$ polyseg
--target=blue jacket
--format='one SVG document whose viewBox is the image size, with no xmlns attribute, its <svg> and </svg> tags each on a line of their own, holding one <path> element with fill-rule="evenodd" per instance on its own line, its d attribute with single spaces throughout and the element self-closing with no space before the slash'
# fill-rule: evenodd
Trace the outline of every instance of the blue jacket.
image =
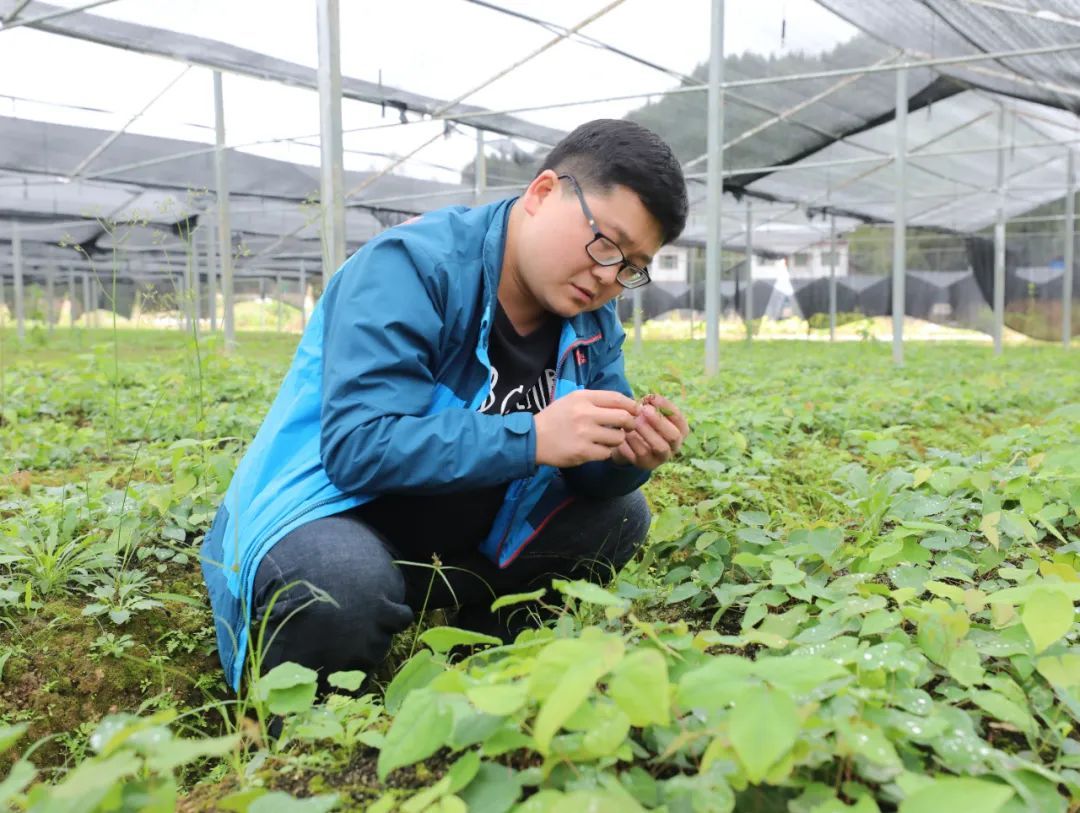
<svg viewBox="0 0 1080 813">
<path fill-rule="evenodd" d="M 231 686 L 239 688 L 247 644 L 254 577 L 263 556 L 286 534 L 305 523 L 353 508 L 387 492 L 443 493 L 509 483 L 505 499 L 480 550 L 501 567 L 509 566 L 547 521 L 579 494 L 601 497 L 627 494 L 648 480 L 648 471 L 601 462 L 561 470 L 536 464 L 533 414 L 484 415 L 476 411 L 488 394 L 490 371 L 487 351 L 512 199 L 474 208 L 450 207 L 381 233 L 350 258 L 331 279 L 311 317 L 283 383 L 261 427 L 240 462 L 202 546 L 202 567 L 214 612 L 220 658 Z M 624 375 L 621 348 L 624 335 L 612 304 L 566 321 L 561 332 L 554 398 L 585 387 L 632 393 Z"/>
</svg>

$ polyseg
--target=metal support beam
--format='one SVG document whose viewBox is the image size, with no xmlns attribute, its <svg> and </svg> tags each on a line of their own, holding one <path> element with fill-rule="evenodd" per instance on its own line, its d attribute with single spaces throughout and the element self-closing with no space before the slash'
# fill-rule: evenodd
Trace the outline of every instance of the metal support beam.
<svg viewBox="0 0 1080 813">
<path fill-rule="evenodd" d="M 329 283 L 330 278 L 345 261 L 344 206 L 345 189 L 344 176 L 341 95 L 342 85 L 340 63 L 339 16 L 339 0 L 317 0 L 318 56 L 318 83 L 320 106 L 321 180 L 322 241 L 323 251 L 323 288 Z"/>
<path fill-rule="evenodd" d="M 22 245 L 19 223 L 14 221 L 11 225 L 11 232 L 14 274 L 13 301 L 15 314 L 17 339 L 21 340 L 25 338 L 25 314 Z"/>
<path fill-rule="evenodd" d="M 206 281 L 209 312 L 209 329 L 211 333 L 216 332 L 217 328 L 217 293 L 216 272 L 218 260 L 217 253 L 217 231 L 214 218 L 207 218 L 207 231 L 205 243 L 205 248 L 207 275 Z"/>
<path fill-rule="evenodd" d="M 747 343 L 752 342 L 753 333 L 754 311 L 753 288 L 753 228 L 752 205 L 751 200 L 747 197 L 746 202 L 745 272 L 744 287 L 744 315 Z"/>
<path fill-rule="evenodd" d="M 898 70 L 896 76 L 896 112 L 895 116 L 896 138 L 896 209 L 894 217 L 892 287 L 893 345 L 893 360 L 896 365 L 903 365 L 903 329 L 905 310 L 906 240 L 906 212 L 907 176 L 906 169 L 908 101 L 907 88 L 907 70 Z"/>
<path fill-rule="evenodd" d="M 95 0 L 72 8 L 56 9 L 32 18 L 12 19 L 25 4 L 20 0 L 20 4 L 13 13 L 8 15 L 0 26 L 0 31 L 11 29 L 23 26 L 35 26 L 39 24 L 71 15 L 114 2 L 117 0 Z"/>
<path fill-rule="evenodd" d="M 837 308 L 836 271 L 837 259 L 836 228 L 835 215 L 830 215 L 830 266 L 829 289 L 829 324 L 830 342 L 835 342 L 836 334 Z"/>
<path fill-rule="evenodd" d="M 1062 303 L 1062 336 L 1063 346 L 1067 349 L 1071 346 L 1074 266 L 1075 226 L 1075 156 L 1071 147 L 1067 153 L 1065 227 L 1065 234 Z"/>
<path fill-rule="evenodd" d="M 69 317 L 68 321 L 69 329 L 74 330 L 75 322 L 75 287 L 76 287 L 74 271 L 69 268 L 68 273 L 68 293 Z"/>
<path fill-rule="evenodd" d="M 283 293 L 282 282 L 282 276 L 278 273 L 275 278 L 275 298 L 277 305 L 277 326 L 276 328 L 279 333 L 283 331 L 283 304 L 282 297 Z"/>
<path fill-rule="evenodd" d="M 476 129 L 476 153 L 474 165 L 474 194 L 475 202 L 478 206 L 481 201 L 481 197 L 487 186 L 486 155 L 484 148 L 485 139 L 483 130 Z"/>
<path fill-rule="evenodd" d="M 55 305 L 54 301 L 55 297 L 55 268 L 50 266 L 44 269 L 46 274 L 46 322 L 48 333 L 52 334 L 54 329 L 55 309 Z"/>
<path fill-rule="evenodd" d="M 90 275 L 85 273 L 82 275 L 83 291 L 83 306 L 84 310 L 83 314 L 84 328 L 90 328 L 91 298 L 91 288 Z"/>
<path fill-rule="evenodd" d="M 192 316 L 194 324 L 195 335 L 198 336 L 201 317 L 202 304 L 201 299 L 201 252 L 200 247 L 205 241 L 205 233 L 197 228 L 191 232 L 190 261 L 192 271 L 190 279 L 191 284 Z"/>
<path fill-rule="evenodd" d="M 1005 172 L 1006 151 L 1000 148 L 997 154 L 997 181 L 998 203 L 997 214 L 994 230 L 994 258 L 992 295 L 993 303 L 993 342 L 995 355 L 1000 355 L 1003 351 L 1005 267 L 1005 244 L 1006 240 L 1005 221 L 1005 199 L 1006 195 Z M 1003 106 L 999 112 L 998 141 L 999 147 L 1003 147 L 1006 140 L 1006 112 Z"/>
<path fill-rule="evenodd" d="M 706 291 L 706 315 L 705 371 L 708 376 L 718 373 L 720 275 L 722 266 L 721 251 L 721 224 L 724 121 L 723 79 L 724 73 L 724 0 L 711 0 L 711 28 L 707 126 L 708 161 L 707 166 L 707 216 Z"/>
<path fill-rule="evenodd" d="M 227 182 L 225 142 L 225 126 L 222 77 L 221 71 L 214 71 L 213 76 L 215 111 L 215 128 L 217 149 L 215 155 L 215 177 L 218 217 L 218 254 L 220 263 L 224 305 L 223 323 L 224 331 L 224 349 L 226 353 L 232 352 L 236 347 L 234 313 L 234 296 L 231 229 L 229 214 L 229 191 Z"/>
<path fill-rule="evenodd" d="M 176 291 L 177 311 L 177 327 L 182 333 L 190 328 L 189 305 L 189 290 L 188 279 L 190 275 L 190 261 L 180 271 L 174 283 Z"/>
</svg>

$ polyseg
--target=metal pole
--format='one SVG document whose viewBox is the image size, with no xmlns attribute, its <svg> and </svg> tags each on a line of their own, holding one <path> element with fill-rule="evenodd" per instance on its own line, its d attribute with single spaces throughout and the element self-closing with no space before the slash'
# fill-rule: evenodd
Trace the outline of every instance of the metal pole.
<svg viewBox="0 0 1080 813">
<path fill-rule="evenodd" d="M 23 271 L 22 243 L 19 224 L 13 220 L 11 227 L 14 276 L 13 299 L 16 321 L 16 337 L 20 340 L 25 338 L 24 288 Z"/>
<path fill-rule="evenodd" d="M 209 313 L 209 329 L 211 333 L 216 332 L 217 328 L 217 290 L 216 277 L 217 255 L 217 245 L 216 226 L 212 218 L 207 221 L 207 236 L 205 248 L 207 271 L 207 289 Z"/>
<path fill-rule="evenodd" d="M 282 290 L 282 278 L 280 274 L 277 274 L 275 280 L 275 297 L 277 304 L 277 332 L 282 332 L 283 328 L 283 313 Z"/>
<path fill-rule="evenodd" d="M 634 288 L 632 292 L 633 318 L 634 326 L 634 348 L 635 352 L 640 352 L 642 348 L 642 325 L 643 319 L 642 292 L 642 288 Z"/>
<path fill-rule="evenodd" d="M 476 129 L 476 155 L 474 165 L 474 195 L 476 205 L 480 205 L 481 197 L 487 185 L 486 170 L 486 154 L 484 148 L 484 130 Z"/>
<path fill-rule="evenodd" d="M 192 310 L 195 332 L 198 336 L 202 307 L 201 299 L 201 254 L 200 247 L 204 240 L 204 234 L 197 228 L 191 232 L 192 242 L 190 251 L 192 271 L 191 278 Z"/>
<path fill-rule="evenodd" d="M 1071 346 L 1072 324 L 1072 309 L 1074 266 L 1075 224 L 1075 177 L 1074 154 L 1071 148 L 1067 151 L 1067 162 L 1066 179 L 1067 187 L 1065 217 L 1065 234 L 1062 303 L 1062 336 L 1063 346 L 1067 349 Z"/>
<path fill-rule="evenodd" d="M 690 316 L 690 339 L 693 340 L 695 336 L 695 315 L 696 299 L 694 283 L 694 273 L 697 248 L 691 247 L 688 250 L 688 277 L 690 288 L 689 294 Z"/>
<path fill-rule="evenodd" d="M 724 0 L 712 0 L 707 130 L 708 163 L 707 168 L 707 238 L 706 261 L 706 322 L 705 371 L 708 376 L 718 373 L 719 325 L 719 287 L 721 267 L 721 245 L 722 171 L 724 120 L 724 104 L 722 87 L 724 71 L 723 35 L 724 29 Z"/>
<path fill-rule="evenodd" d="M 746 328 L 746 339 L 748 343 L 752 342 L 754 313 L 753 288 L 753 226 L 751 201 L 747 197 L 746 206 L 745 272 L 744 291 L 744 316 Z"/>
<path fill-rule="evenodd" d="M 905 310 L 906 240 L 906 185 L 907 181 L 906 166 L 908 97 L 907 92 L 907 70 L 897 70 L 896 79 L 896 210 L 894 214 L 892 301 L 893 331 L 893 360 L 896 365 L 903 365 L 903 329 Z"/>
<path fill-rule="evenodd" d="M 300 334 L 308 325 L 308 268 L 302 260 L 300 260 Z"/>
<path fill-rule="evenodd" d="M 68 292 L 69 316 L 69 329 L 74 330 L 75 322 L 74 310 L 75 306 L 75 272 L 69 268 L 68 275 Z"/>
<path fill-rule="evenodd" d="M 345 261 L 344 175 L 341 97 L 342 89 L 339 31 L 339 0 L 317 0 L 318 55 L 319 63 L 317 74 L 320 100 L 321 194 L 323 234 L 323 289 L 332 275 Z"/>
<path fill-rule="evenodd" d="M 993 342 L 995 355 L 1000 355 L 1003 350 L 1004 308 L 1005 262 L 1005 151 L 1001 148 L 997 153 L 997 176 L 998 206 L 994 232 L 993 307 Z M 998 143 L 1003 147 L 1006 136 L 1005 108 L 1001 107 L 999 114 Z"/>
<path fill-rule="evenodd" d="M 46 315 L 47 329 L 50 336 L 53 332 L 55 311 L 54 307 L 55 287 L 55 283 L 54 279 L 55 273 L 54 267 L 45 267 L 46 279 Z"/>
<path fill-rule="evenodd" d="M 83 300 L 84 312 L 83 316 L 84 324 L 84 328 L 89 328 L 90 324 L 91 303 L 90 280 L 90 274 L 82 274 L 83 286 Z"/>
<path fill-rule="evenodd" d="M 191 331 L 191 307 L 192 287 L 191 283 L 192 271 L 192 260 L 190 249 L 186 254 L 185 263 L 181 270 L 180 281 L 181 288 L 179 302 L 182 318 L 177 321 L 184 331 Z M 191 236 L 189 231 L 189 240 Z"/>
<path fill-rule="evenodd" d="M 837 301 L 836 278 L 837 252 L 835 215 L 830 214 L 830 254 L 831 258 L 829 284 L 829 320 L 830 342 L 835 342 Z"/>
<path fill-rule="evenodd" d="M 234 315 L 234 288 L 232 259 L 231 228 L 229 220 L 229 195 L 226 172 L 225 125 L 222 80 L 221 71 L 214 71 L 215 129 L 216 133 L 215 174 L 218 214 L 218 254 L 220 262 L 224 304 L 223 322 L 225 338 L 224 349 L 227 354 L 236 347 Z"/>
</svg>

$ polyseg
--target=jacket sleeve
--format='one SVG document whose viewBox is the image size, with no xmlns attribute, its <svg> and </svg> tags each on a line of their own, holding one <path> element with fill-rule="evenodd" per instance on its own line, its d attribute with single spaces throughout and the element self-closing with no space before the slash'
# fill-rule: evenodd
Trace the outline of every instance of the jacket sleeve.
<svg viewBox="0 0 1080 813">
<path fill-rule="evenodd" d="M 332 483 L 342 491 L 375 494 L 395 492 L 438 493 L 497 485 L 535 472 L 535 433 L 532 415 L 526 413 L 504 416 L 484 415 L 455 404 L 453 394 L 435 380 L 446 330 L 447 277 L 420 248 L 403 237 L 386 237 L 352 257 L 332 280 L 324 296 L 324 315 L 320 452 L 322 463 Z"/>
<path fill-rule="evenodd" d="M 579 495 L 597 498 L 609 498 L 626 495 L 640 487 L 649 479 L 651 472 L 631 465 L 618 466 L 610 461 L 597 461 L 561 470 L 567 484 L 571 491 Z M 587 388 L 598 390 L 614 390 L 633 398 L 633 393 L 625 375 L 622 350 L 625 334 L 618 322 L 614 321 L 614 339 L 605 350 L 604 362 L 590 378 Z"/>
</svg>

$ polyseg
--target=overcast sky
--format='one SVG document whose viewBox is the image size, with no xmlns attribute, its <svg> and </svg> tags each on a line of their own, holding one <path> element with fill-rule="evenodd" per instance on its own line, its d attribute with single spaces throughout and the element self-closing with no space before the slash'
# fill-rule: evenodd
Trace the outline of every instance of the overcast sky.
<svg viewBox="0 0 1080 813">
<path fill-rule="evenodd" d="M 175 82 L 128 131 L 208 142 L 214 141 L 211 71 L 20 28 L 0 32 L 0 114 L 114 130 Z M 552 32 L 460 0 L 398 0 L 383 3 L 341 0 L 342 74 L 386 84 L 448 100 L 473 89 L 553 38 Z M 206 37 L 314 67 L 317 61 L 314 0 L 119 0 L 92 13 Z M 579 42 L 564 42 L 465 100 L 496 110 L 665 89 L 674 83 L 667 75 Z M 709 0 L 625 0 L 582 32 L 685 74 L 709 57 Z M 767 53 L 826 50 L 854 35 L 854 29 L 810 0 L 727 0 L 725 51 Z M 227 138 L 230 144 L 317 135 L 319 126 L 317 93 L 226 74 L 225 83 Z M 388 160 L 369 153 L 402 154 L 425 141 L 441 128 L 430 123 L 352 133 L 346 139 L 348 169 L 384 167 Z M 462 133 L 432 144 L 401 170 L 407 174 L 453 182 L 456 174 L 439 166 L 461 167 L 475 152 L 474 133 L 462 127 Z M 611 0 L 494 0 L 499 5 L 570 27 L 604 7 Z M 565 130 L 598 116 L 621 116 L 644 100 L 637 100 L 525 113 L 521 117 Z M 397 113 L 346 100 L 342 110 L 345 129 L 392 124 Z M 244 148 L 261 155 L 312 164 L 319 162 L 318 147 L 281 143 Z M 121 164 L 123 156 L 105 154 L 95 166 Z M 65 6 L 79 5 L 85 0 L 51 0 Z"/>
</svg>

